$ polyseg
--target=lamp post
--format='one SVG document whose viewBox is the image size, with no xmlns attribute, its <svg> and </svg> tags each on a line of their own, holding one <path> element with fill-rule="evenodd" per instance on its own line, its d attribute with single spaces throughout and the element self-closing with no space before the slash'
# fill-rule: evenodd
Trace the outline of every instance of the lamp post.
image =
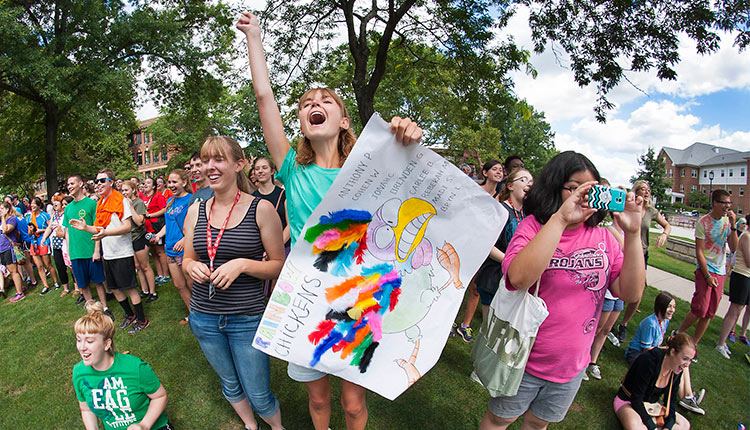
<svg viewBox="0 0 750 430">
<path fill-rule="evenodd" d="M 710 183 L 709 194 L 713 193 L 712 192 L 712 182 L 714 178 L 714 172 L 712 171 L 710 171 L 708 175 Z"/>
</svg>

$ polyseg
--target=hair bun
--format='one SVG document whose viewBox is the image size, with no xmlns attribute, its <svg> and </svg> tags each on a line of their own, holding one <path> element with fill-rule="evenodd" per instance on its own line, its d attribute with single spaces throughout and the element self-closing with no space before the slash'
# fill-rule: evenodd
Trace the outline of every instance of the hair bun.
<svg viewBox="0 0 750 430">
<path fill-rule="evenodd" d="M 91 299 L 86 302 L 85 307 L 88 314 L 103 313 L 104 309 L 104 308 L 103 304 L 99 301 Z"/>
</svg>

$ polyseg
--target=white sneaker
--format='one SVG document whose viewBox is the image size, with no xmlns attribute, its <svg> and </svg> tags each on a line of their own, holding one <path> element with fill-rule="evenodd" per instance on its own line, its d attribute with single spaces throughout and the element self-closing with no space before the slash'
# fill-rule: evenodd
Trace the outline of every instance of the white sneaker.
<svg viewBox="0 0 750 430">
<path fill-rule="evenodd" d="M 696 402 L 699 406 L 701 404 L 703 400 L 706 393 L 706 389 L 705 388 L 701 388 L 697 393 L 694 393 L 694 397 L 696 398 Z"/>
<path fill-rule="evenodd" d="M 587 371 L 584 371 L 582 379 L 584 380 L 582 381 L 589 381 L 589 377 L 587 373 Z"/>
<path fill-rule="evenodd" d="M 588 373 L 590 373 L 592 377 L 598 380 L 602 379 L 600 367 L 596 364 L 589 364 L 588 368 L 587 369 Z"/>
<path fill-rule="evenodd" d="M 690 411 L 701 415 L 705 415 L 705 410 L 699 407 L 694 396 L 690 398 L 685 397 L 679 401 L 679 405 Z"/>
<path fill-rule="evenodd" d="M 482 386 L 483 386 L 483 384 L 480 379 L 476 373 L 474 370 L 470 376 L 470 379 L 475 382 Z"/>
<path fill-rule="evenodd" d="M 726 345 L 716 345 L 715 349 L 725 358 L 727 359 L 731 359 L 730 354 Z"/>
</svg>

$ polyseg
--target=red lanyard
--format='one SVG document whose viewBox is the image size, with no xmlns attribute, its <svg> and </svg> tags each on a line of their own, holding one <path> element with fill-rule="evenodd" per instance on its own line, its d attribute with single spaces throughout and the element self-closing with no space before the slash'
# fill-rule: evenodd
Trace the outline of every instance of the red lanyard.
<svg viewBox="0 0 750 430">
<path fill-rule="evenodd" d="M 512 199 L 509 198 L 507 201 L 513 210 L 514 212 L 515 217 L 518 223 L 525 217 L 522 211 L 517 211 L 514 206 Z M 521 213 L 520 219 L 519 216 L 519 212 Z"/>
<path fill-rule="evenodd" d="M 216 202 L 215 197 L 207 218 L 207 250 L 209 258 L 209 268 L 212 273 L 214 269 L 214 260 L 216 256 L 219 244 L 223 236 L 226 227 L 233 210 L 240 199 L 241 191 L 238 189 L 235 199 L 219 232 L 216 241 L 212 246 L 212 237 L 210 221 L 212 211 Z"/>
</svg>

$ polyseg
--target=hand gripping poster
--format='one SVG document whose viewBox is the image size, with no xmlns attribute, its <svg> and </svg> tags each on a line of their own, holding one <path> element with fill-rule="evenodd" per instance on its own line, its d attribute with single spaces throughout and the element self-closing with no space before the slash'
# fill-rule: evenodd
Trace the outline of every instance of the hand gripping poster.
<svg viewBox="0 0 750 430">
<path fill-rule="evenodd" d="M 254 347 L 272 356 L 343 378 L 393 400 L 425 374 L 439 359 L 470 280 L 489 253 L 507 219 L 507 212 L 485 191 L 453 165 L 425 147 L 415 144 L 406 147 L 396 142 L 388 124 L 375 114 L 368 123 L 329 191 L 308 220 L 285 263 L 254 339 Z"/>
</svg>

